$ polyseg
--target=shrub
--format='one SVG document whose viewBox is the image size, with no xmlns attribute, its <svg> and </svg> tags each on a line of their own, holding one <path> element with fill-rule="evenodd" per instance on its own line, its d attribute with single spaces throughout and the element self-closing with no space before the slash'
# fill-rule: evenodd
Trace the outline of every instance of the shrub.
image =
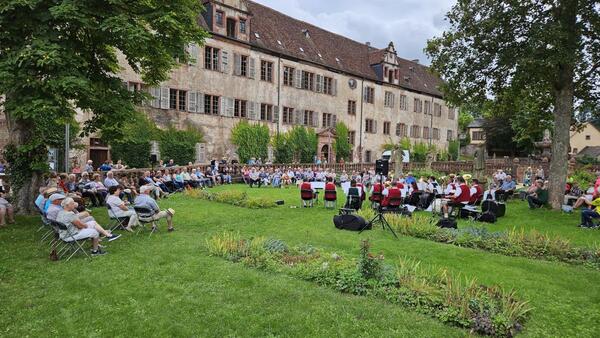
<svg viewBox="0 0 600 338">
<path fill-rule="evenodd" d="M 253 209 L 257 209 L 272 208 L 276 206 L 275 202 L 262 197 L 249 197 L 246 192 L 230 190 L 231 191 L 211 192 L 204 190 L 200 190 L 196 189 L 194 190 L 186 190 L 185 194 L 188 196 L 205 200 L 234 205 L 235 206 L 243 207 Z"/>
<path fill-rule="evenodd" d="M 200 132 L 192 129 L 182 130 L 178 130 L 172 127 L 159 132 L 160 142 L 160 150 L 162 159 L 166 161 L 173 159 L 176 164 L 185 165 L 189 162 L 195 162 L 196 154 L 196 144 L 202 141 L 203 137 Z"/>
<path fill-rule="evenodd" d="M 310 247 L 311 253 L 306 252 L 306 246 L 291 249 L 282 241 L 274 239 L 266 240 L 259 238 L 244 240 L 238 234 L 225 233 L 211 237 L 206 241 L 209 254 L 257 268 L 286 273 L 299 278 L 332 288 L 340 292 L 363 296 L 380 298 L 392 303 L 405 305 L 432 316 L 447 324 L 472 329 L 475 333 L 503 337 L 511 337 L 519 332 L 531 309 L 526 301 L 522 301 L 517 298 L 514 291 L 507 292 L 496 286 L 489 287 L 478 284 L 476 280 L 452 276 L 447 271 L 423 267 L 418 260 L 399 259 L 397 267 L 385 265 L 383 257 L 375 257 L 369 251 L 370 246 L 367 240 L 361 243 L 360 257 L 358 261 L 344 258 L 336 254 L 327 254 Z"/>
<path fill-rule="evenodd" d="M 269 128 L 263 124 L 251 124 L 244 120 L 237 123 L 231 131 L 231 140 L 233 144 L 237 146 L 237 153 L 241 162 L 245 163 L 253 157 L 266 159 L 268 153 L 268 149 L 270 138 Z"/>
</svg>

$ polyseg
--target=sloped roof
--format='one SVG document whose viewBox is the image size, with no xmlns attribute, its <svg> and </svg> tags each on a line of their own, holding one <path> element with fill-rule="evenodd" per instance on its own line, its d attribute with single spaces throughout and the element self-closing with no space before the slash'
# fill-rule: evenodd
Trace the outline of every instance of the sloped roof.
<svg viewBox="0 0 600 338">
<path fill-rule="evenodd" d="M 291 17 L 265 6 L 251 1 L 247 1 L 248 10 L 252 15 L 250 38 L 250 44 L 295 58 L 316 63 L 374 81 L 378 81 L 377 75 L 371 66 L 373 60 L 382 60 L 385 49 L 380 50 L 323 29 L 308 23 Z M 400 65 L 401 87 L 438 96 L 443 96 L 438 87 L 441 83 L 440 78 L 430 73 L 428 68 L 415 62 L 404 59 L 398 58 Z M 408 81 L 403 80 L 406 75 Z"/>
<path fill-rule="evenodd" d="M 469 128 L 483 128 L 485 121 L 485 119 L 483 118 L 476 118 L 466 127 Z"/>
<path fill-rule="evenodd" d="M 586 147 L 582 149 L 578 154 L 577 152 L 577 157 L 581 157 L 586 156 L 596 158 L 600 157 L 600 146 L 586 146 Z"/>
</svg>

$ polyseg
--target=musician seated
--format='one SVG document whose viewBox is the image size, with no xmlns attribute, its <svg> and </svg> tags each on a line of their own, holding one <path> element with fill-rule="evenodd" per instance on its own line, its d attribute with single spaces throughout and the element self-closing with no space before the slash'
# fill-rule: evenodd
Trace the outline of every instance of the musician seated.
<svg viewBox="0 0 600 338">
<path fill-rule="evenodd" d="M 408 191 L 408 195 L 406 198 L 406 204 L 408 204 L 416 207 L 417 206 L 419 205 L 420 197 L 423 191 L 419 191 L 419 189 L 416 182 L 412 182 L 409 186 Z"/>
<path fill-rule="evenodd" d="M 448 183 L 444 191 L 444 195 L 448 196 L 449 195 L 453 195 L 456 189 L 457 184 L 456 179 L 454 174 L 450 174 L 448 177 Z"/>
<path fill-rule="evenodd" d="M 383 186 L 379 181 L 372 186 L 371 190 L 371 194 L 369 198 L 369 199 L 372 203 L 372 207 L 376 208 L 377 207 L 381 204 L 384 198 L 383 194 L 384 188 Z"/>
<path fill-rule="evenodd" d="M 397 184 L 392 184 L 387 190 L 383 200 L 382 205 L 387 210 L 395 210 L 399 209 L 403 202 L 402 191 L 398 188 Z"/>
<path fill-rule="evenodd" d="M 348 190 L 347 197 L 347 201 L 345 207 L 347 209 L 353 209 L 358 211 L 362 206 L 361 192 L 360 187 L 357 187 L 357 183 L 356 180 L 351 180 L 351 185 L 349 189 Z"/>
<path fill-rule="evenodd" d="M 301 193 L 301 198 L 303 203 L 303 207 L 307 207 L 307 205 L 312 208 L 313 204 L 313 203 L 317 196 L 315 191 L 310 183 L 311 182 L 304 182 L 300 185 Z"/>
<path fill-rule="evenodd" d="M 331 177 L 327 178 L 327 183 L 325 184 L 324 195 L 324 203 L 326 208 L 335 208 L 336 204 L 337 197 L 337 193 L 335 183 L 334 185 L 333 180 Z"/>
<path fill-rule="evenodd" d="M 483 189 L 479 184 L 479 183 L 478 179 L 473 179 L 473 183 L 470 190 L 470 199 L 468 204 L 471 205 L 480 205 L 482 201 L 483 197 Z"/>
<path fill-rule="evenodd" d="M 458 177 L 457 179 L 458 185 L 455 190 L 453 195 L 449 196 L 450 201 L 446 204 L 442 206 L 444 214 L 444 218 L 448 218 L 449 208 L 455 209 L 460 209 L 465 206 L 469 202 L 470 198 L 470 189 L 463 177 Z"/>
<path fill-rule="evenodd" d="M 419 204 L 422 209 L 428 209 L 431 204 L 436 197 L 440 197 L 442 193 L 441 186 L 437 182 L 436 178 L 434 176 L 430 176 L 427 181 L 427 182 L 424 186 L 424 191 L 420 198 Z"/>
</svg>

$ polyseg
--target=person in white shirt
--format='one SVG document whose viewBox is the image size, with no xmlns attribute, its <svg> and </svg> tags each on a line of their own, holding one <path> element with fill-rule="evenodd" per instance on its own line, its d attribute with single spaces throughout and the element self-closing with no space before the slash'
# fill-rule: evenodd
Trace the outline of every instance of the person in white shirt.
<svg viewBox="0 0 600 338">
<path fill-rule="evenodd" d="M 115 217 L 122 218 L 129 217 L 128 225 L 125 229 L 130 232 L 133 232 L 132 226 L 138 226 L 139 224 L 138 216 L 134 210 L 130 210 L 127 206 L 128 203 L 122 201 L 119 197 L 123 189 L 121 185 L 111 186 L 109 189 L 109 195 L 106 200 L 106 204 L 110 207 L 110 211 Z"/>
</svg>

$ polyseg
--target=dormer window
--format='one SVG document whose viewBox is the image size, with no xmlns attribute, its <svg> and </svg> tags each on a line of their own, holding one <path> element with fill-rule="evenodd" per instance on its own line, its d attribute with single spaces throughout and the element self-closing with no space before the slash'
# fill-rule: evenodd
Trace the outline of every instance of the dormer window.
<svg viewBox="0 0 600 338">
<path fill-rule="evenodd" d="M 240 19 L 239 24 L 239 29 L 241 34 L 246 34 L 247 29 L 246 26 L 246 19 Z"/>
<path fill-rule="evenodd" d="M 217 26 L 223 27 L 224 16 L 224 12 L 222 11 L 216 11 L 215 17 L 215 21 Z"/>
<path fill-rule="evenodd" d="M 310 35 L 308 29 L 303 29 L 302 31 L 304 35 L 306 38 L 310 38 Z"/>
<path fill-rule="evenodd" d="M 236 38 L 236 24 L 237 24 L 236 20 L 231 18 L 227 18 L 227 36 L 231 38 Z"/>
<path fill-rule="evenodd" d="M 304 53 L 304 49 L 301 47 L 300 46 L 299 50 Z"/>
<path fill-rule="evenodd" d="M 322 56 L 319 52 L 318 54 L 319 58 L 322 58 Z"/>
<path fill-rule="evenodd" d="M 259 33 L 256 33 L 254 34 L 257 39 L 260 39 L 260 37 Z"/>
</svg>

